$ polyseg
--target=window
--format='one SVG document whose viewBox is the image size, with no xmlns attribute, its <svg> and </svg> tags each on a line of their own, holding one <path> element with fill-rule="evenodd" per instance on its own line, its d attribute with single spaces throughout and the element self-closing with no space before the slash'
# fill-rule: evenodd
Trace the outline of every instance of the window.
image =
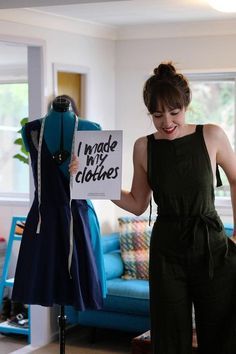
<svg viewBox="0 0 236 354">
<path fill-rule="evenodd" d="M 21 128 L 20 123 L 21 119 L 28 116 L 28 83 L 0 83 L 0 163 L 0 197 L 27 197 L 29 194 L 29 166 L 12 157 L 16 154 L 20 152 L 20 147 L 14 144 L 14 140 L 19 136 L 18 130 Z"/>
<path fill-rule="evenodd" d="M 233 148 L 236 146 L 235 135 L 235 106 L 236 84 L 236 73 L 219 73 L 215 74 L 193 74 L 188 76 L 192 92 L 192 101 L 187 114 L 187 121 L 190 123 L 195 123 L 200 124 L 211 123 L 219 125 L 223 128 L 227 135 Z M 220 169 L 220 172 L 223 183 L 222 187 L 216 189 L 216 196 L 221 197 L 228 197 L 230 193 L 228 181 L 222 169 Z"/>
</svg>

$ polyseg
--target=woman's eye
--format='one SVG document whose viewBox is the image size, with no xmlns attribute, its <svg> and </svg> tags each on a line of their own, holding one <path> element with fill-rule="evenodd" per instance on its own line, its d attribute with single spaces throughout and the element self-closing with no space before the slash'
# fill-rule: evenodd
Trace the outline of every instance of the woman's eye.
<svg viewBox="0 0 236 354">
<path fill-rule="evenodd" d="M 161 116 L 161 114 L 155 113 L 152 115 L 154 118 L 160 118 Z"/>
<path fill-rule="evenodd" d="M 177 115 L 179 113 L 179 109 L 178 111 L 173 111 L 172 110 L 171 115 Z"/>
</svg>

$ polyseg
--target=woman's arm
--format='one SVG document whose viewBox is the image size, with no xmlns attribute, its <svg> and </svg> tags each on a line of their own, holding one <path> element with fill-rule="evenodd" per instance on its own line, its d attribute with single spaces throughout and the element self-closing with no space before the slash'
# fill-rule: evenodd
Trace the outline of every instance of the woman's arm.
<svg viewBox="0 0 236 354">
<path fill-rule="evenodd" d="M 233 215 L 234 229 L 232 237 L 232 241 L 236 242 L 236 156 L 231 146 L 227 136 L 221 128 L 217 127 L 215 130 L 215 141 L 217 141 L 217 145 L 216 162 L 221 166 L 225 173 L 228 179 L 230 185 L 231 197 Z"/>
<path fill-rule="evenodd" d="M 121 208 L 136 215 L 140 215 L 147 209 L 151 196 L 151 190 L 147 178 L 147 137 L 142 137 L 137 140 L 134 145 L 133 156 L 133 178 L 131 187 L 131 191 L 121 191 L 121 200 L 113 200 L 114 203 Z"/>
</svg>

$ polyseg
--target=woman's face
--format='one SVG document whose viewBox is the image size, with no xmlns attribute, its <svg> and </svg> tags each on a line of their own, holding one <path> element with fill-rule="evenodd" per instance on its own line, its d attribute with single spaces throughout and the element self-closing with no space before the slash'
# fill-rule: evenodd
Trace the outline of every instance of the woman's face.
<svg viewBox="0 0 236 354">
<path fill-rule="evenodd" d="M 167 139 L 172 140 L 181 136 L 183 131 L 183 128 L 185 124 L 185 113 L 186 109 L 184 108 L 180 109 L 180 108 L 171 109 L 169 108 L 165 108 L 162 110 L 163 109 L 158 110 L 152 114 L 152 117 L 154 125 L 158 132 L 158 138 L 163 139 Z"/>
</svg>

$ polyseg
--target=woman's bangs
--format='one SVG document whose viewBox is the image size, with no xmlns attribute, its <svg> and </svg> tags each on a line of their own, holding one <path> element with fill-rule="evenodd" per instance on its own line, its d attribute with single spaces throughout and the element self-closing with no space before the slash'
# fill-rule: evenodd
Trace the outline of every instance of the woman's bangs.
<svg viewBox="0 0 236 354">
<path fill-rule="evenodd" d="M 183 98 L 178 90 L 174 87 L 170 85 L 167 86 L 163 86 L 159 93 L 157 101 L 157 110 L 164 111 L 166 110 L 164 109 L 172 110 L 177 108 L 182 109 L 184 105 Z"/>
</svg>

